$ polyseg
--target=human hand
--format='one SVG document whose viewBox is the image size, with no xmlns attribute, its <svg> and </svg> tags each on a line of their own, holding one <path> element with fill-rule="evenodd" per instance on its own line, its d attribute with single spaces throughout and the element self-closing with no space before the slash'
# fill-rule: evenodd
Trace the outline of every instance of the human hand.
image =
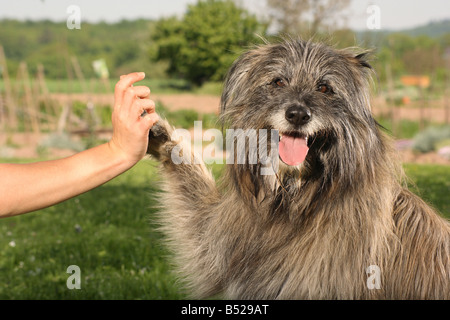
<svg viewBox="0 0 450 320">
<path fill-rule="evenodd" d="M 155 103 L 150 98 L 150 89 L 145 86 L 139 86 L 133 87 L 134 83 L 145 79 L 145 74 L 141 72 L 139 73 L 133 73 L 126 75 L 120 77 L 120 81 L 115 85 L 115 102 L 112 116 L 113 132 L 112 140 L 108 143 L 113 153 L 124 158 L 127 163 L 132 166 L 142 159 L 146 152 L 148 145 L 148 136 L 150 128 L 160 119 L 155 112 Z M 146 114 L 142 115 L 145 110 Z"/>
</svg>

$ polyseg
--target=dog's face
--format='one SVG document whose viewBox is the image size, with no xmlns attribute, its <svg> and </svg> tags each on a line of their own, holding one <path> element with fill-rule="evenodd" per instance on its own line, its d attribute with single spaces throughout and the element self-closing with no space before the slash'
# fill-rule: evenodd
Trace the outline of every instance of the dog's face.
<svg viewBox="0 0 450 320">
<path fill-rule="evenodd" d="M 250 129 L 277 129 L 280 137 L 279 147 L 280 167 L 283 171 L 294 169 L 307 162 L 312 162 L 314 157 L 323 157 L 333 148 L 356 147 L 356 131 L 367 131 L 370 137 L 370 130 L 376 126 L 370 112 L 368 82 L 370 67 L 365 59 L 365 54 L 355 55 L 347 51 L 337 50 L 322 44 L 299 41 L 291 41 L 273 45 L 267 45 L 245 53 L 233 65 L 226 80 L 221 102 L 222 116 L 233 128 Z"/>
</svg>

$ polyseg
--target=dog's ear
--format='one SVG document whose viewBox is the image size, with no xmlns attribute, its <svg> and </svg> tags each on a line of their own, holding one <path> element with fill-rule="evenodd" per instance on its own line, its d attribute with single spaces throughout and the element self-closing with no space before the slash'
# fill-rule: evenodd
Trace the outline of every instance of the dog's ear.
<svg viewBox="0 0 450 320">
<path fill-rule="evenodd" d="M 241 55 L 233 64 L 229 70 L 224 82 L 223 92 L 222 92 L 220 105 L 221 109 L 221 114 L 224 115 L 226 110 L 231 106 L 240 104 L 245 97 L 247 96 L 248 84 L 246 83 L 249 79 L 248 75 L 249 71 L 253 64 L 255 59 L 251 59 L 256 55 L 251 50 Z"/>
<path fill-rule="evenodd" d="M 361 66 L 372 70 L 373 69 L 371 65 L 369 64 L 369 60 L 372 53 L 372 51 L 366 51 L 364 52 L 359 54 L 354 57 L 359 65 Z"/>
<path fill-rule="evenodd" d="M 340 52 L 343 57 L 347 59 L 351 64 L 356 65 L 356 66 L 366 70 L 373 70 L 373 69 L 369 62 L 370 61 L 372 56 L 373 56 L 373 50 L 366 50 L 361 52 L 361 49 L 355 48 L 349 48 L 345 49 L 341 49 Z"/>
</svg>

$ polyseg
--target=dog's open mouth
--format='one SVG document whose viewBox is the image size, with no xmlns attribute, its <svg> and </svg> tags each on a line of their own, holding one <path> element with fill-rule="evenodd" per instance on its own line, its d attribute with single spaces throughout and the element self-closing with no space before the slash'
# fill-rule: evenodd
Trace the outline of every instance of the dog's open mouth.
<svg viewBox="0 0 450 320">
<path fill-rule="evenodd" d="M 308 136 L 304 135 L 297 132 L 291 132 L 281 133 L 280 131 L 279 152 L 279 156 L 282 161 L 286 164 L 290 166 L 295 166 L 299 165 L 304 162 L 309 150 L 308 143 Z"/>
</svg>

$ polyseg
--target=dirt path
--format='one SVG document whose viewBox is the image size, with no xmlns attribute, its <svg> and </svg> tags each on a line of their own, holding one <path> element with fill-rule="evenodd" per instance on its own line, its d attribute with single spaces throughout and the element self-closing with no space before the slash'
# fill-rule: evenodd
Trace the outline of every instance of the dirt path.
<svg viewBox="0 0 450 320">
<path fill-rule="evenodd" d="M 192 109 L 200 113 L 219 113 L 220 97 L 214 96 L 187 94 L 152 94 L 151 98 L 156 102 L 158 107 L 158 102 L 162 103 L 171 110 Z M 37 145 L 48 135 L 44 135 L 37 136 L 30 133 L 17 133 L 7 137 L 3 134 L 0 134 L 0 157 L 32 158 L 37 156 Z M 114 94 L 52 94 L 52 98 L 61 106 L 70 101 L 75 101 L 86 102 L 91 101 L 97 105 L 112 105 L 114 101 Z M 403 162 L 450 164 L 450 161 L 446 160 L 434 153 L 422 155 L 417 155 L 408 150 L 400 152 Z M 429 108 L 424 111 L 423 115 L 426 120 L 439 123 L 450 121 L 449 116 L 443 108 Z M 417 108 L 406 108 L 397 108 L 397 117 L 401 119 L 418 120 L 421 116 L 421 111 Z M 389 110 L 384 102 L 379 100 L 373 100 L 374 107 L 373 111 L 375 115 L 388 114 Z M 50 157 L 59 157 L 73 154 L 73 151 L 67 150 L 56 150 L 50 150 Z M 443 105 L 439 101 L 436 105 Z"/>
<path fill-rule="evenodd" d="M 395 114 L 396 119 L 401 119 L 413 121 L 419 121 L 421 118 L 428 122 L 439 123 L 450 123 L 450 113 L 446 113 L 443 108 L 429 108 L 422 110 L 415 108 L 410 108 L 403 107 L 395 109 L 396 115 Z M 375 106 L 372 110 L 375 116 L 385 115 L 383 116 L 389 115 L 390 111 L 388 108 L 382 108 Z"/>
<path fill-rule="evenodd" d="M 177 94 L 162 94 L 152 93 L 151 97 L 156 103 L 161 102 L 171 110 L 190 109 L 196 110 L 200 113 L 219 113 L 220 97 L 211 95 Z M 98 105 L 112 105 L 114 102 L 114 94 L 52 94 L 51 97 L 62 105 L 71 100 L 75 101 L 86 102 L 90 100 Z M 443 107 L 444 101 L 433 101 L 428 107 L 423 109 L 423 118 L 428 121 L 439 123 L 450 122 L 450 112 L 445 112 Z M 404 119 L 416 121 L 421 118 L 421 109 L 414 106 L 412 107 L 399 107 L 394 110 L 396 110 L 398 119 Z M 381 115 L 387 115 L 391 111 L 382 98 L 375 98 L 373 101 L 373 112 L 376 116 Z"/>
<path fill-rule="evenodd" d="M 166 95 L 164 94 L 152 94 L 151 99 L 155 101 L 158 106 L 158 101 L 171 110 L 190 109 L 196 110 L 200 113 L 218 113 L 219 109 L 220 97 L 217 96 L 186 94 Z M 86 102 L 91 101 L 97 105 L 112 105 L 114 102 L 114 96 L 111 94 L 97 94 L 93 95 L 85 94 L 52 94 L 51 97 L 61 105 L 63 105 L 71 100 L 74 101 Z"/>
</svg>

